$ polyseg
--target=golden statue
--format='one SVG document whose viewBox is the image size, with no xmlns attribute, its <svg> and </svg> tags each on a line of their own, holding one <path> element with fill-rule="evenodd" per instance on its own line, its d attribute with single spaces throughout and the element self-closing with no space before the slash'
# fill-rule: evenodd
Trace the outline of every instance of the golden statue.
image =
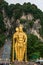
<svg viewBox="0 0 43 65">
<path fill-rule="evenodd" d="M 27 36 L 23 31 L 23 26 L 21 24 L 20 26 L 16 28 L 16 31 L 13 36 L 13 49 L 12 53 L 13 51 L 12 56 L 12 62 L 14 62 L 14 52 L 16 52 L 16 59 L 19 61 L 23 61 L 24 57 L 26 62 L 27 60 Z"/>
</svg>

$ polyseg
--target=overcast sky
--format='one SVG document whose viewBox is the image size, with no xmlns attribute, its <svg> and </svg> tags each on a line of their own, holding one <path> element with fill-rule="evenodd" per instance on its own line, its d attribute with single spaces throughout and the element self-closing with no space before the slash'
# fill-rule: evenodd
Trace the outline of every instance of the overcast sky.
<svg viewBox="0 0 43 65">
<path fill-rule="evenodd" d="M 23 4 L 25 2 L 29 2 L 33 4 L 36 4 L 40 10 L 41 9 L 43 12 L 43 0 L 4 0 L 6 1 L 10 4 L 14 4 L 18 3 Z"/>
</svg>

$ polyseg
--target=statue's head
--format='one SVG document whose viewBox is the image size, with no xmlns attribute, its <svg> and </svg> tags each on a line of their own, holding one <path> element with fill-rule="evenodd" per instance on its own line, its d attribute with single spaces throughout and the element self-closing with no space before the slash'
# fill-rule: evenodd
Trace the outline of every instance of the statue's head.
<svg viewBox="0 0 43 65">
<path fill-rule="evenodd" d="M 20 31 L 19 30 L 18 26 L 17 28 L 16 26 L 16 32 Z"/>
<path fill-rule="evenodd" d="M 20 32 L 23 31 L 23 25 L 20 24 L 19 26 L 19 30 Z"/>
</svg>

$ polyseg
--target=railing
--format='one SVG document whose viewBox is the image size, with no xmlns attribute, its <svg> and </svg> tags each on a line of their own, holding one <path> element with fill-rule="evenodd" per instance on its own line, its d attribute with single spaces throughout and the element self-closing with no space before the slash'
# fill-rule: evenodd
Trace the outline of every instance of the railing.
<svg viewBox="0 0 43 65">
<path fill-rule="evenodd" d="M 6 59 L 8 58 L 4 59 L 0 58 L 0 64 L 6 64 L 6 63 L 10 64 L 10 59 Z"/>
</svg>

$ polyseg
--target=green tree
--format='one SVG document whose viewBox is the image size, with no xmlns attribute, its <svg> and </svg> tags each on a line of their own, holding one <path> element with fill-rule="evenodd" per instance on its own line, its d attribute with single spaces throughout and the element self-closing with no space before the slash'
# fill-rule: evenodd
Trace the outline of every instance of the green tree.
<svg viewBox="0 0 43 65">
<path fill-rule="evenodd" d="M 1 13 L 0 14 L 0 32 L 4 32 L 6 30 L 5 25 L 3 21 L 3 17 Z"/>
<path fill-rule="evenodd" d="M 24 19 L 20 19 L 20 23 L 23 24 L 24 24 L 28 21 Z"/>
<path fill-rule="evenodd" d="M 33 54 L 35 56 L 34 59 L 39 57 L 43 57 L 42 55 L 41 55 L 43 51 L 42 52 L 43 47 L 42 49 L 43 43 L 43 42 L 42 42 L 37 38 L 38 37 L 32 34 L 28 35 L 27 48 L 27 52 L 28 60 L 30 58 L 31 60 L 31 56 L 33 60 Z M 41 45 L 41 43 L 42 43 L 42 44 Z M 38 53 L 37 54 L 37 52 L 38 52 Z"/>
<path fill-rule="evenodd" d="M 32 28 L 34 23 L 34 21 L 29 21 L 30 28 Z"/>
<path fill-rule="evenodd" d="M 0 48 L 4 45 L 6 37 L 4 34 L 0 34 Z"/>
</svg>

